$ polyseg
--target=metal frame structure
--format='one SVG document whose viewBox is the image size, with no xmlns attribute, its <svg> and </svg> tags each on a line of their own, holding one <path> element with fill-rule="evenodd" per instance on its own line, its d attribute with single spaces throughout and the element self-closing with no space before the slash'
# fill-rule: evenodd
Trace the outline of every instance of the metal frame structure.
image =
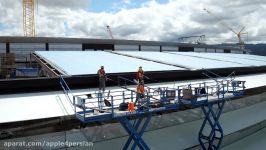
<svg viewBox="0 0 266 150">
<path fill-rule="evenodd" d="M 205 117 L 200 129 L 198 136 L 198 141 L 199 141 L 201 146 L 204 150 L 209 149 L 218 149 L 220 146 L 223 139 L 223 130 L 219 122 L 219 120 L 221 113 L 222 113 L 225 102 L 226 101 L 222 100 L 218 102 L 217 103 L 217 111 L 215 112 L 213 107 L 215 103 L 207 103 L 207 105 L 202 105 L 201 108 L 203 112 Z M 204 129 L 208 128 L 207 123 L 208 123 L 211 128 L 207 135 L 204 135 Z M 216 143 L 215 141 L 216 139 Z M 206 143 L 208 144 L 205 144 Z"/>
<path fill-rule="evenodd" d="M 35 37 L 35 13 L 34 15 L 35 11 L 34 9 L 35 5 L 35 0 L 23 0 L 23 24 L 24 36 L 29 37 Z"/>
<path fill-rule="evenodd" d="M 205 35 L 197 35 L 193 36 L 186 36 L 178 38 L 179 41 L 184 42 L 185 42 L 184 38 L 185 39 L 197 38 L 197 40 L 192 41 L 188 41 L 188 43 L 190 43 L 201 44 L 203 40 L 204 42 L 205 38 Z"/>
<path fill-rule="evenodd" d="M 124 116 L 125 117 L 119 117 L 118 120 L 123 127 L 126 131 L 128 133 L 129 137 L 123 148 L 123 150 L 127 150 L 129 148 L 132 141 L 133 140 L 134 142 L 131 148 L 131 149 L 135 149 L 137 145 L 140 149 L 145 150 L 149 149 L 148 145 L 145 142 L 142 138 L 141 138 L 150 121 L 152 116 L 151 113 L 148 113 L 148 114 L 141 116 L 136 119 L 133 124 L 131 124 L 129 119 L 128 118 Z M 145 123 L 142 123 L 144 119 L 145 118 L 146 118 L 144 122 Z"/>
<path fill-rule="evenodd" d="M 40 56 L 35 53 L 31 53 L 31 57 L 38 62 L 38 63 L 42 68 L 42 69 L 46 71 L 47 75 L 51 77 L 57 77 L 61 75 L 65 75 L 65 73 L 59 69 L 49 62 Z"/>
<path fill-rule="evenodd" d="M 149 147 L 141 137 L 151 119 L 153 113 L 158 112 L 164 112 L 172 110 L 179 110 L 182 108 L 187 107 L 192 108 L 201 107 L 202 111 L 205 116 L 198 135 L 198 139 L 200 144 L 203 149 L 218 149 L 223 139 L 223 131 L 219 122 L 219 118 L 222 112 L 226 100 L 238 97 L 243 95 L 245 90 L 245 81 L 227 80 L 224 79 L 223 82 L 204 82 L 186 85 L 177 86 L 177 88 L 161 87 L 152 88 L 145 85 L 146 91 L 143 98 L 136 99 L 136 92 L 127 86 L 135 82 L 123 77 L 118 77 L 117 83 L 123 89 L 119 91 L 106 92 L 98 91 L 94 93 L 79 95 L 73 95 L 70 89 L 62 76 L 60 78 L 60 83 L 67 98 L 73 105 L 76 118 L 84 124 L 97 121 L 118 120 L 127 132 L 129 137 L 123 149 L 128 149 L 133 139 L 134 142 L 131 149 L 135 149 L 137 145 L 141 149 L 149 149 Z M 134 102 L 137 104 L 135 111 L 120 110 L 121 103 Z M 110 106 L 104 106 L 103 101 L 110 100 Z M 129 121 L 131 117 L 137 118 L 132 125 Z M 211 130 L 207 130 L 208 134 L 207 135 L 205 130 L 209 128 L 208 123 L 210 126 Z M 142 124 L 144 117 L 146 120 Z"/>
</svg>

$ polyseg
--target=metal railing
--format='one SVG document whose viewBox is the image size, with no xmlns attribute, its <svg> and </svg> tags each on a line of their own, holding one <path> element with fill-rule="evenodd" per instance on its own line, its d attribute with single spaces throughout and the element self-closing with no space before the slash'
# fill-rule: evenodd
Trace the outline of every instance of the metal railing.
<svg viewBox="0 0 266 150">
<path fill-rule="evenodd" d="M 134 81 L 129 80 L 123 77 L 119 77 L 118 81 L 118 85 L 124 89 L 120 90 L 116 90 L 105 92 L 98 91 L 80 95 L 74 95 L 68 86 L 62 75 L 60 77 L 60 83 L 68 101 L 72 104 L 74 110 L 77 118 L 83 122 L 91 122 L 97 120 L 103 120 L 115 118 L 121 116 L 127 116 L 146 113 L 150 113 L 159 111 L 163 111 L 173 109 L 178 109 L 183 106 L 198 107 L 206 104 L 210 102 L 215 102 L 232 98 L 232 97 L 241 96 L 244 94 L 245 86 L 245 81 L 241 81 L 235 80 L 231 81 L 227 81 L 227 84 L 216 84 L 216 82 L 202 82 L 191 84 L 186 84 L 177 86 L 177 88 L 161 87 L 149 87 L 145 86 L 146 88 L 145 94 L 141 97 L 137 97 L 137 92 L 127 85 L 134 83 Z M 126 105 L 133 102 L 135 106 L 134 112 L 129 112 L 127 106 L 122 110 L 121 105 Z"/>
</svg>

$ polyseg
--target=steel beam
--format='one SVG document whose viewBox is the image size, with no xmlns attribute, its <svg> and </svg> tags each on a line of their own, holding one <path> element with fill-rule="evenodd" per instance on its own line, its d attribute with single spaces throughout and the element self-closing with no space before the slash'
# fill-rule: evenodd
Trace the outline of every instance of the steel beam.
<svg viewBox="0 0 266 150">
<path fill-rule="evenodd" d="M 38 55 L 34 53 L 32 53 L 31 56 L 42 68 L 49 76 L 50 77 L 57 77 L 61 75 L 66 75 L 65 73 L 61 71 L 57 68 L 55 67 L 44 59 L 42 58 Z"/>
</svg>

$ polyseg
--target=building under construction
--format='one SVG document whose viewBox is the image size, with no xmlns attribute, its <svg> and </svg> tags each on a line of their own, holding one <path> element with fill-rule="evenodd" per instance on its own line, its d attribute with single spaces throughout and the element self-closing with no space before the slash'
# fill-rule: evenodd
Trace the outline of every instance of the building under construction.
<svg viewBox="0 0 266 150">
<path fill-rule="evenodd" d="M 106 148 L 119 149 L 137 148 L 142 149 L 257 149 L 265 146 L 265 133 L 266 99 L 266 57 L 251 55 L 249 50 L 234 47 L 216 46 L 204 44 L 192 44 L 172 42 L 107 39 L 50 38 L 38 37 L 0 37 L 1 67 L 0 94 L 0 111 L 1 149 L 15 149 L 19 147 L 26 150 L 30 145 L 37 149 L 102 149 Z M 135 73 L 140 65 L 145 70 L 145 92 L 141 102 L 136 99 L 136 90 Z M 98 81 L 97 70 L 103 65 L 107 74 L 106 88 L 104 92 L 98 90 Z M 11 145 L 6 144 L 25 141 L 24 145 Z M 128 103 L 134 103 L 134 108 L 129 110 Z"/>
</svg>

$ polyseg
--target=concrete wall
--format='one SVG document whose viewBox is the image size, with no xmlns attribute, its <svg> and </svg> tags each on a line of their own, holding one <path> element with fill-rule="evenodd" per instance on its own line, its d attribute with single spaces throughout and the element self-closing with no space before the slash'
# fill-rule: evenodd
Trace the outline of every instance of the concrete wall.
<svg viewBox="0 0 266 150">
<path fill-rule="evenodd" d="M 120 50 L 125 51 L 123 50 L 128 51 L 138 51 L 139 49 L 139 45 L 116 45 L 115 43 L 114 48 L 114 49 L 119 51 Z"/>
<path fill-rule="evenodd" d="M 58 43 L 50 43 L 49 46 L 49 50 L 52 51 L 81 51 L 82 49 L 82 44 L 74 44 Z"/>
<path fill-rule="evenodd" d="M 141 45 L 141 51 L 160 51 L 160 46 L 151 46 Z"/>
<path fill-rule="evenodd" d="M 206 48 L 195 48 L 194 51 L 197 52 L 206 52 Z"/>
<path fill-rule="evenodd" d="M 178 51 L 178 47 L 176 46 L 162 46 L 162 51 Z"/>
</svg>

